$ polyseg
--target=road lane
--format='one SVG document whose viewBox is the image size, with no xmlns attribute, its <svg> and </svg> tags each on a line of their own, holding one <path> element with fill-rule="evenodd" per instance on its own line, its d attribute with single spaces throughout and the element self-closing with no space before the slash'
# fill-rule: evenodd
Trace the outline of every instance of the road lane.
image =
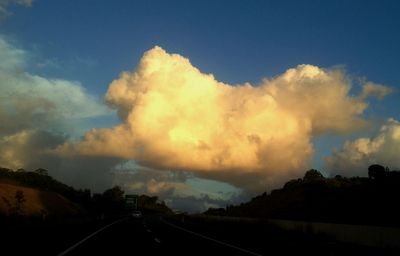
<svg viewBox="0 0 400 256">
<path fill-rule="evenodd" d="M 250 251 L 246 249 L 241 248 L 232 244 L 221 241 L 195 232 L 179 226 L 167 221 L 160 217 L 160 220 L 165 224 L 171 226 L 171 227 L 182 231 L 194 236 L 210 241 L 223 246 L 228 247 L 237 251 L 237 253 L 240 252 L 249 255 L 257 256 L 261 256 L 261 254 Z"/>
<path fill-rule="evenodd" d="M 146 230 L 141 219 L 136 219 L 130 218 L 113 225 L 92 237 L 70 252 L 65 256 L 80 255 L 143 255 L 142 252 L 146 252 L 147 255 L 158 255 L 159 249 L 153 238 Z"/>
<path fill-rule="evenodd" d="M 67 249 L 56 256 L 63 256 L 68 254 L 86 241 L 99 233 L 113 225 L 114 225 L 120 222 L 128 220 L 128 218 L 124 218 L 113 222 L 112 223 L 105 226 L 96 231 L 78 242 Z"/>
<path fill-rule="evenodd" d="M 119 221 L 103 229 L 73 248 L 63 255 L 67 256 L 80 255 L 179 255 L 247 255 L 252 255 L 245 251 L 210 240 L 191 234 L 172 226 L 161 220 L 158 215 L 153 215 L 138 219 L 131 218 Z"/>
<path fill-rule="evenodd" d="M 131 218 L 115 223 L 92 236 L 68 252 L 65 256 L 76 255 L 163 255 L 184 256 L 227 255 L 310 255 L 360 255 L 397 255 L 371 248 L 357 247 L 347 244 L 340 244 L 323 237 L 314 237 L 294 232 L 289 232 L 276 229 L 270 226 L 255 225 L 234 223 L 203 223 L 192 222 L 188 220 L 183 223 L 175 218 L 168 218 L 157 215 L 144 215 L 143 218 Z"/>
<path fill-rule="evenodd" d="M 156 235 L 161 242 L 159 247 L 163 253 L 169 253 L 166 255 L 238 255 L 255 255 L 240 249 L 239 249 L 234 246 L 228 246 L 222 242 L 217 242 L 212 239 L 206 239 L 196 234 L 185 231 L 174 226 L 170 223 L 160 218 L 160 216 L 154 215 L 146 218 L 145 220 L 147 227 L 151 227 L 152 233 Z"/>
</svg>

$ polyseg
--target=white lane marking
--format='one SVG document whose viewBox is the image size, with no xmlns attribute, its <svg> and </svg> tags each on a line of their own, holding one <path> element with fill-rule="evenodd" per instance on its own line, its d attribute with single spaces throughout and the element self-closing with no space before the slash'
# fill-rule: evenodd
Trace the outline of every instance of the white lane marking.
<svg viewBox="0 0 400 256">
<path fill-rule="evenodd" d="M 238 250 L 252 255 L 258 256 L 262 256 L 263 255 L 244 249 L 230 244 L 211 238 L 206 236 L 189 230 L 178 226 L 164 220 L 165 219 L 160 218 L 160 220 L 166 224 L 171 226 L 175 228 L 186 232 L 196 236 L 200 237 L 204 239 L 209 240 L 222 245 Z"/>
<path fill-rule="evenodd" d="M 158 243 L 162 243 L 161 242 L 158 238 L 154 238 L 154 241 Z"/>
<path fill-rule="evenodd" d="M 149 229 L 147 229 L 147 232 L 150 233 L 152 231 Z"/>
<path fill-rule="evenodd" d="M 56 256 L 63 256 L 65 255 L 83 243 L 87 240 L 104 230 L 109 227 L 115 224 L 126 220 L 130 218 L 124 218 L 119 220 L 118 220 L 101 228 L 95 232 L 88 236 L 83 239 L 67 249 Z"/>
</svg>

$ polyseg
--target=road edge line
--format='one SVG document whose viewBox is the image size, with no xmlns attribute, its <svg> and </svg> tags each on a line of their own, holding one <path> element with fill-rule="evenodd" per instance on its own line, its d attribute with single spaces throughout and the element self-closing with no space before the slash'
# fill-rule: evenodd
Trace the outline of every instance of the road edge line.
<svg viewBox="0 0 400 256">
<path fill-rule="evenodd" d="M 102 231 L 115 224 L 126 220 L 130 218 L 124 218 L 113 222 L 112 223 L 105 226 L 96 231 L 78 242 L 73 245 L 67 249 L 62 252 L 56 255 L 59 256 L 63 256 L 65 255 L 83 243 L 89 239 Z"/>
</svg>

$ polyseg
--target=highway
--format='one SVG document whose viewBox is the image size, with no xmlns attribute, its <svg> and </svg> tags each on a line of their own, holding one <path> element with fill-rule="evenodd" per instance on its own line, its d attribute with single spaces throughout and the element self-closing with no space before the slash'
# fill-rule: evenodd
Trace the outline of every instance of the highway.
<svg viewBox="0 0 400 256">
<path fill-rule="evenodd" d="M 40 255 L 44 256 L 105 255 L 117 256 L 122 255 L 203 255 L 309 255 L 352 255 L 372 255 L 399 255 L 399 251 L 393 251 L 352 245 L 337 242 L 328 237 L 319 235 L 309 235 L 297 232 L 291 232 L 282 230 L 270 225 L 259 223 L 213 221 L 185 218 L 184 220 L 179 217 L 156 214 L 146 214 L 140 218 L 135 218 L 129 215 L 121 216 L 110 216 L 109 218 L 78 222 L 43 223 L 36 225 L 25 225 L 4 227 L 0 233 L 0 255 Z"/>
<path fill-rule="evenodd" d="M 160 215 L 146 215 L 142 218 L 127 217 L 116 220 L 99 229 L 60 252 L 57 256 L 88 255 L 201 255 L 251 255 L 255 256 L 262 255 L 357 255 L 399 255 L 395 252 L 387 251 L 375 248 L 369 248 L 340 243 L 323 236 L 312 236 L 301 234 L 297 232 L 287 232 L 268 225 L 251 224 L 247 223 L 199 222 L 187 220 L 183 221 L 178 218 L 170 218 Z"/>
<path fill-rule="evenodd" d="M 129 217 L 118 220 L 100 229 L 71 246 L 57 256 L 62 256 L 67 255 L 71 256 L 76 255 L 211 255 L 261 255 L 261 254 L 207 236 L 187 229 L 157 215 L 140 218 L 135 218 Z"/>
</svg>

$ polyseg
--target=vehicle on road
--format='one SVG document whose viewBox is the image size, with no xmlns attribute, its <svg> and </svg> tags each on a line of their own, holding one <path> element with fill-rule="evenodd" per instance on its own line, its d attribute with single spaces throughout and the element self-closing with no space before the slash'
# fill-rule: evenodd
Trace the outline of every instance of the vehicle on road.
<svg viewBox="0 0 400 256">
<path fill-rule="evenodd" d="M 135 218 L 141 218 L 142 216 L 142 215 L 141 211 L 133 211 L 132 213 L 132 217 Z"/>
</svg>

